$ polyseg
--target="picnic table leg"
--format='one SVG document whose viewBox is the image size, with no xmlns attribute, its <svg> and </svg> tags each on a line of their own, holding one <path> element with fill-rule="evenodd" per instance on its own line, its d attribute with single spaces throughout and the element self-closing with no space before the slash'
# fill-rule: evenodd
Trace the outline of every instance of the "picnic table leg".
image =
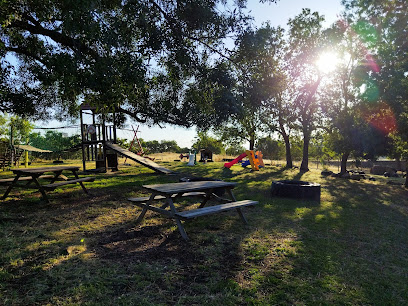
<svg viewBox="0 0 408 306">
<path fill-rule="evenodd" d="M 37 179 L 39 175 L 37 176 L 33 175 L 32 178 L 32 180 L 42 195 L 44 199 L 48 204 L 49 202 L 49 200 L 45 191 L 41 185 L 38 181 Z"/>
<path fill-rule="evenodd" d="M 199 208 L 203 208 L 211 197 L 213 192 L 213 189 L 212 189 L 208 191 L 207 191 L 203 201 L 200 203 Z"/>
<path fill-rule="evenodd" d="M 57 181 L 57 179 L 61 176 L 62 172 L 62 170 L 60 171 L 53 172 L 55 173 L 54 176 L 51 181 L 50 184 L 52 184 Z M 64 180 L 66 178 L 65 176 Z"/>
<path fill-rule="evenodd" d="M 83 183 L 84 182 L 79 182 L 79 183 L 81 186 L 83 190 L 86 194 L 89 194 Z M 74 170 L 72 170 L 73 173 L 76 179 L 79 179 L 79 177 L 76 171 Z"/>
<path fill-rule="evenodd" d="M 237 211 L 242 220 L 245 224 L 248 224 L 248 222 L 241 209 L 241 208 L 237 207 L 239 208 L 236 208 Z M 236 200 L 235 196 L 233 194 L 231 189 L 227 189 L 227 192 L 233 201 L 235 202 Z"/>
<path fill-rule="evenodd" d="M 178 226 L 179 231 L 183 239 L 185 239 L 187 242 L 189 239 L 187 234 L 185 231 L 180 219 L 174 215 L 178 212 L 177 211 L 172 200 L 171 196 L 169 196 L 168 198 L 167 196 L 167 201 L 170 207 L 172 213 L 176 221 L 177 226 Z"/>
<path fill-rule="evenodd" d="M 156 195 L 156 193 L 152 193 L 152 194 L 146 204 L 143 208 L 142 211 L 135 222 L 136 225 L 140 223 L 143 219 L 150 205 L 153 201 Z"/>
<path fill-rule="evenodd" d="M 13 188 L 13 187 L 17 185 L 18 180 L 21 175 L 19 174 L 18 173 L 10 186 L 9 186 L 4 194 L 1 199 L 3 200 L 6 199 L 6 198 L 10 192 Z"/>
</svg>

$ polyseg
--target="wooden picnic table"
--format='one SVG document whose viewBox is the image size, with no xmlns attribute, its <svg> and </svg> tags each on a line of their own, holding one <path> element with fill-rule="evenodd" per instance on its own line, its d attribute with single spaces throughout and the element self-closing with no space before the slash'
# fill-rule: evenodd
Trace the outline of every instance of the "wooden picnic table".
<svg viewBox="0 0 408 306">
<path fill-rule="evenodd" d="M 246 225 L 247 221 L 241 209 L 246 206 L 253 206 L 259 202 L 249 200 L 237 201 L 231 190 L 237 185 L 236 183 L 220 181 L 196 181 L 194 182 L 188 182 L 148 185 L 143 185 L 143 188 L 151 193 L 149 197 L 129 198 L 128 200 L 143 208 L 135 224 L 141 223 L 147 211 L 151 210 L 171 218 L 175 220 L 181 235 L 187 241 L 188 237 L 180 220 L 186 220 L 197 217 L 235 209 Z M 180 211 L 174 206 L 174 201 L 182 197 L 201 197 L 202 201 L 198 208 L 184 211 Z M 222 198 L 216 194 L 219 189 L 225 189 L 229 198 Z M 211 198 L 224 204 L 204 207 Z M 163 200 L 165 203 L 158 207 L 154 205 Z"/>
<path fill-rule="evenodd" d="M 12 169 L 11 170 L 15 176 L 14 179 L 6 179 L 0 180 L 0 184 L 8 184 L 9 186 L 1 199 L 6 199 L 12 189 L 16 187 L 27 188 L 34 188 L 39 190 L 46 202 L 50 202 L 45 191 L 51 191 L 61 186 L 79 183 L 85 193 L 89 193 L 82 182 L 92 181 L 96 178 L 90 177 L 79 178 L 77 172 L 79 171 L 79 167 L 75 166 L 53 166 L 51 167 L 47 167 Z M 75 179 L 70 179 L 61 173 L 64 171 L 70 171 L 74 175 Z M 49 184 L 40 184 L 39 179 L 49 179 L 51 180 Z M 53 175 L 44 175 L 44 173 L 53 173 Z M 18 183 L 22 182 L 27 182 L 23 185 Z M 55 182 L 59 179 L 64 181 Z M 29 186 L 34 183 L 33 187 Z"/>
</svg>

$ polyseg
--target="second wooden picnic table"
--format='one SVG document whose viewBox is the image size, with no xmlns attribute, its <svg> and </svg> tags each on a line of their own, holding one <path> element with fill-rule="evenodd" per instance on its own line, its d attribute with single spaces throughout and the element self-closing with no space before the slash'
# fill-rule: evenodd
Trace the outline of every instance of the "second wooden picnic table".
<svg viewBox="0 0 408 306">
<path fill-rule="evenodd" d="M 143 208 L 135 223 L 140 223 L 143 219 L 147 211 L 151 210 L 171 218 L 175 220 L 181 235 L 187 241 L 188 237 L 180 220 L 186 220 L 197 217 L 220 212 L 232 209 L 236 209 L 242 220 L 246 223 L 248 222 L 240 209 L 245 206 L 252 206 L 259 202 L 249 200 L 237 201 L 231 190 L 237 185 L 236 183 L 220 181 L 196 181 L 194 182 L 187 182 L 163 184 L 143 185 L 143 188 L 151 193 L 150 197 L 129 198 L 128 200 Z M 174 204 L 174 200 L 182 197 L 200 197 L 203 199 L 198 208 L 185 211 L 178 211 Z M 219 189 L 224 189 L 230 199 L 222 198 L 216 194 Z M 210 199 L 214 199 L 223 204 L 212 206 L 204 207 Z M 159 207 L 154 206 L 159 201 L 166 202 Z"/>
<path fill-rule="evenodd" d="M 6 199 L 11 190 L 16 187 L 29 188 L 29 185 L 34 184 L 36 189 L 38 189 L 42 195 L 45 201 L 49 202 L 46 192 L 68 184 L 74 184 L 79 183 L 85 193 L 89 193 L 82 182 L 87 182 L 94 181 L 94 177 L 89 177 L 79 178 L 78 173 L 80 167 L 74 166 L 53 166 L 51 167 L 25 168 L 11 169 L 15 176 L 14 179 L 6 179 L 0 180 L 0 183 L 10 184 L 1 199 Z M 61 173 L 64 171 L 70 171 L 74 175 L 75 179 L 70 179 Z M 41 185 L 39 181 L 42 178 L 51 180 L 49 184 Z M 44 173 L 53 173 L 53 175 L 44 175 Z M 18 184 L 22 182 L 27 182 L 24 185 Z M 59 179 L 63 179 L 63 181 L 55 182 Z"/>
</svg>

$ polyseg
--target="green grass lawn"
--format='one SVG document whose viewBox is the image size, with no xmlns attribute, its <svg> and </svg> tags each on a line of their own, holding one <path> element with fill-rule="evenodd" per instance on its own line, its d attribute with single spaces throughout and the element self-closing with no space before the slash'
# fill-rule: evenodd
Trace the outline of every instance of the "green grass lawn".
<svg viewBox="0 0 408 306">
<path fill-rule="evenodd" d="M 408 191 L 401 186 L 386 184 L 387 178 L 378 177 L 376 181 L 356 181 L 320 176 L 320 170 L 313 170 L 302 175 L 299 171 L 270 166 L 258 172 L 252 172 L 239 166 L 224 170 L 222 163 L 211 163 L 189 167 L 184 163 L 173 162 L 162 165 L 184 174 L 173 176 L 158 175 L 146 168 L 121 166 L 119 172 L 96 175 L 95 182 L 86 184 L 93 196 L 87 197 L 78 186 L 68 185 L 49 193 L 51 203 L 42 202 L 39 193 L 31 190 L 13 190 L 9 198 L 0 203 L 0 305 L 7 305 L 260 305 L 289 304 L 353 304 L 408 305 Z M 186 174 L 218 178 L 238 183 L 234 193 L 238 200 L 251 199 L 259 201 L 257 207 L 243 209 L 250 225 L 245 226 L 235 211 L 202 217 L 186 223 L 185 228 L 191 240 L 185 243 L 173 221 L 149 212 L 140 226 L 134 223 L 141 209 L 125 200 L 129 197 L 146 195 L 140 187 L 144 184 L 175 182 Z M 270 189 L 272 180 L 297 179 L 320 183 L 322 187 L 321 203 L 270 197 Z M 179 204 L 187 208 L 195 203 L 184 201 Z M 10 176 L 12 172 L 0 172 L 0 178 Z M 402 183 L 402 179 L 392 179 Z"/>
</svg>

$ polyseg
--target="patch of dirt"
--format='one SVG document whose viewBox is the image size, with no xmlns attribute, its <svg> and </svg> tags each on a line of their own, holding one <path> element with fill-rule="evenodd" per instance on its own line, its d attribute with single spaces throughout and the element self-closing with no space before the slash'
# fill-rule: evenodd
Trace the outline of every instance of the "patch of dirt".
<svg viewBox="0 0 408 306">
<path fill-rule="evenodd" d="M 119 229 L 101 238 L 95 247 L 95 252 L 101 259 L 116 260 L 120 259 L 125 260 L 148 262 L 159 260 L 183 258 L 183 261 L 193 261 L 197 260 L 197 254 L 192 251 L 191 244 L 183 240 L 180 236 L 179 232 L 175 231 L 169 234 L 166 233 L 162 226 L 142 226 L 141 228 Z"/>
<path fill-rule="evenodd" d="M 206 271 L 201 271 L 198 266 L 207 265 L 209 259 L 205 254 L 205 249 L 215 247 L 214 242 L 205 240 L 201 241 L 197 244 L 198 241 L 183 241 L 178 230 L 168 233 L 162 225 L 155 225 L 153 226 L 143 226 L 135 228 L 121 228 L 109 233 L 105 232 L 95 245 L 93 251 L 99 258 L 110 261 L 133 262 L 144 262 L 148 263 L 157 262 L 172 262 L 178 264 L 180 267 L 179 273 L 189 277 L 193 277 L 196 282 L 200 282 L 200 279 L 207 280 L 209 276 Z M 217 262 L 220 268 L 218 272 L 221 277 L 234 277 L 242 262 L 242 255 L 239 250 L 240 239 L 224 237 L 221 239 L 224 240 L 223 246 Z"/>
</svg>

